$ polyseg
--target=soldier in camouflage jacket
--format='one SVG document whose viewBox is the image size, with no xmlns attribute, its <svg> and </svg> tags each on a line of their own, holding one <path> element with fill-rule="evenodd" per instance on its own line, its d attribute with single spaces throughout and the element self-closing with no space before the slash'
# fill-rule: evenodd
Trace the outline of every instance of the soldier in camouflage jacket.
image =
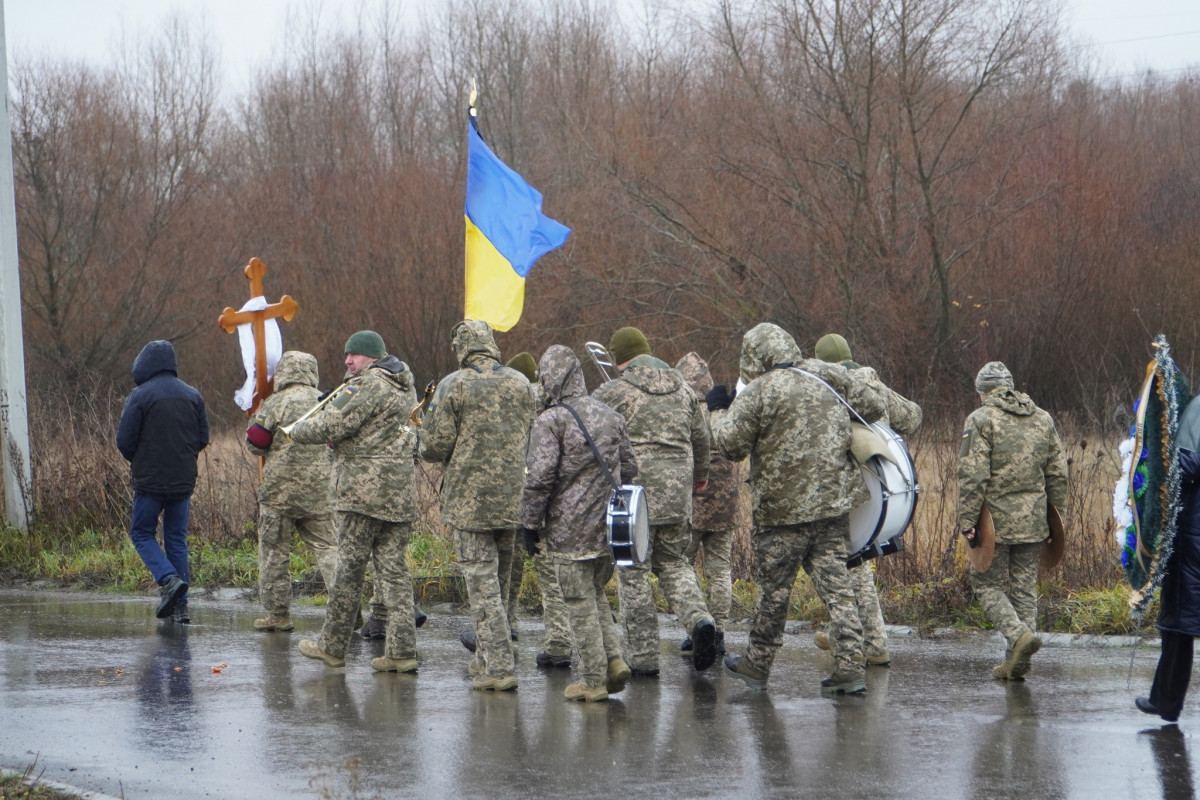
<svg viewBox="0 0 1200 800">
<path fill-rule="evenodd" d="M 475 628 L 476 655 L 470 667 L 476 689 L 509 690 L 516 687 L 510 629 L 505 606 L 510 588 L 511 564 L 524 480 L 524 465 L 534 411 L 529 382 L 521 373 L 503 365 L 490 328 L 486 322 L 469 320 L 456 324 L 450 338 L 460 369 L 442 380 L 425 415 L 419 438 L 419 457 L 445 467 L 441 495 L 442 519 L 453 528 L 457 560 L 466 580 Z"/>
<path fill-rule="evenodd" d="M 604 589 L 614 570 L 606 539 L 606 510 L 612 487 L 609 474 L 619 483 L 629 482 L 638 472 L 623 417 L 587 395 L 580 362 L 570 348 L 555 344 L 544 353 L 539 366 L 539 380 L 546 406 L 534 422 L 526 465 L 526 479 L 521 508 L 521 523 L 531 539 L 540 539 L 548 552 L 553 574 L 568 612 L 570 633 L 580 654 L 580 683 L 567 688 L 566 695 L 572 699 L 604 699 L 599 696 L 620 690 L 631 673 L 621 656 L 620 643 Z M 580 425 L 584 426 L 606 464 L 601 466 Z"/>
<path fill-rule="evenodd" d="M 765 688 L 773 660 L 781 642 L 792 587 L 798 568 L 803 567 L 829 610 L 835 648 L 836 671 L 821 683 L 824 691 L 854 693 L 866 691 L 861 629 L 846 566 L 849 532 L 849 511 L 869 497 L 867 489 L 849 454 L 851 415 L 834 391 L 869 423 L 883 415 L 883 399 L 865 380 L 837 365 L 802 358 L 793 337 L 774 324 L 763 323 L 750 330 L 743 339 L 740 370 L 747 387 L 733 399 L 721 385 L 707 395 L 716 446 L 730 459 L 749 457 L 755 527 L 752 536 L 759 596 L 746 656 L 731 654 L 725 658 L 725 669 L 755 689 Z"/>
<path fill-rule="evenodd" d="M 375 670 L 411 672 L 417 668 L 412 584 L 406 561 L 406 548 L 416 514 L 414 483 L 413 436 L 407 417 L 416 401 L 412 371 L 400 359 L 386 353 L 382 338 L 374 331 L 361 331 L 351 336 L 346 345 L 346 366 L 353 376 L 337 390 L 329 404 L 317 415 L 296 425 L 290 433 L 294 441 L 304 444 L 330 443 L 335 457 L 334 484 L 339 550 L 337 572 L 319 641 L 301 640 L 300 651 L 331 666 L 343 666 L 346 648 L 358 610 L 366 563 L 370 559 L 388 611 L 384 656 L 370 662 Z"/>
<path fill-rule="evenodd" d="M 718 655 L 725 654 L 724 634 L 729 618 L 732 602 L 731 556 L 739 501 L 739 483 L 736 463 L 726 458 L 714 445 L 711 449 L 707 487 L 694 494 L 690 528 L 691 540 L 685 554 L 689 561 L 694 561 L 703 545 L 703 554 L 700 560 L 707 583 L 707 605 L 716 626 L 716 647 Z M 714 385 L 708 364 L 695 352 L 682 356 L 676 367 L 691 389 L 702 399 Z M 685 651 L 693 647 L 689 636 L 680 647 Z M 708 412 L 706 407 L 702 407 L 707 424 Z"/>
<path fill-rule="evenodd" d="M 909 400 L 885 385 L 872 368 L 863 366 L 853 360 L 848 343 L 840 334 L 832 333 L 821 337 L 816 344 L 815 356 L 822 361 L 838 364 L 861 375 L 884 399 L 886 411 L 880 421 L 905 437 L 914 433 L 922 420 L 922 411 L 918 404 Z M 864 651 L 866 664 L 885 666 L 890 663 L 884 620 L 875 583 L 874 565 L 872 560 L 864 560 L 851 568 L 849 573 L 864 634 Z M 827 632 L 821 631 L 816 636 L 817 645 L 823 649 L 831 649 L 832 645 Z"/>
<path fill-rule="evenodd" d="M 619 378 L 602 384 L 592 396 L 624 416 L 639 468 L 638 483 L 644 487 L 650 520 L 650 553 L 646 563 L 617 569 L 621 610 L 625 620 L 630 665 L 634 674 L 658 675 L 659 642 L 657 612 L 649 579 L 651 570 L 659 577 L 659 585 L 693 641 L 693 666 L 698 670 L 708 669 L 716 658 L 716 628 L 701 593 L 695 571 L 684 554 L 690 543 L 689 523 L 693 490 L 704 488 L 708 476 L 710 439 L 700 401 L 675 369 L 651 355 L 649 345 L 641 331 L 626 327 L 615 332 L 609 348 L 621 373 Z"/>
<path fill-rule="evenodd" d="M 1011 373 L 1002 362 L 989 362 L 978 373 L 975 384 L 983 405 L 968 416 L 962 436 L 958 466 L 959 492 L 958 529 L 971 537 L 984 505 L 989 509 L 995 529 L 995 553 L 990 567 L 984 572 L 971 571 L 972 588 L 994 627 L 1004 635 L 1008 645 L 1005 660 L 993 669 L 994 677 L 1004 680 L 1022 680 L 1028 672 L 1031 657 L 1042 645 L 1036 633 L 1037 596 L 1036 589 L 1038 556 L 1042 542 L 1049 536 L 1047 503 L 1065 511 L 1068 483 L 1067 465 L 1053 419 L 1025 394 L 1015 390 Z"/>
<path fill-rule="evenodd" d="M 260 599 L 269 616 L 253 621 L 257 630 L 291 630 L 294 626 L 290 619 L 291 580 L 289 570 L 289 554 L 293 528 L 312 549 L 328 591 L 334 585 L 337 556 L 337 542 L 332 509 L 332 460 L 330 448 L 323 444 L 301 444 L 278 432 L 279 428 L 296 420 L 313 407 L 319 396 L 317 359 L 310 354 L 296 351 L 283 352 L 275 369 L 274 391 L 261 405 L 247 433 L 246 445 L 251 453 L 263 457 L 262 480 L 258 490 L 259 585 Z"/>
</svg>

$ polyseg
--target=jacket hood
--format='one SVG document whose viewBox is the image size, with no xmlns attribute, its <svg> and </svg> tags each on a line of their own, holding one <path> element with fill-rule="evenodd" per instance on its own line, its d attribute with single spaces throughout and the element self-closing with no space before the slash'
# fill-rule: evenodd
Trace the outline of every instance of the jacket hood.
<svg viewBox="0 0 1200 800">
<path fill-rule="evenodd" d="M 169 372 L 177 376 L 177 363 L 175 351 L 171 343 L 165 340 L 155 340 L 146 344 L 135 359 L 132 369 L 132 375 L 136 385 L 140 385 L 161 372 Z"/>
<path fill-rule="evenodd" d="M 563 400 L 586 395 L 586 388 L 580 361 L 571 349 L 563 345 L 553 345 L 545 351 L 538 366 L 539 382 L 542 388 L 543 401 L 547 406 Z"/>
<path fill-rule="evenodd" d="M 274 379 L 274 391 L 279 391 L 291 385 L 300 385 L 318 388 L 318 363 L 316 357 L 306 352 L 296 351 L 286 351 L 282 355 L 275 368 Z"/>
<path fill-rule="evenodd" d="M 480 354 L 500 363 L 501 353 L 495 342 L 492 330 L 487 322 L 476 320 L 464 320 L 453 327 L 451 334 L 451 340 L 455 355 L 460 367 L 467 367 L 470 356 Z"/>
<path fill-rule="evenodd" d="M 679 390 L 685 386 L 682 376 L 667 363 L 651 355 L 640 355 L 633 359 L 622 372 L 621 378 L 641 390 L 652 395 L 670 394 Z"/>
<path fill-rule="evenodd" d="M 708 364 L 697 354 L 691 351 L 679 360 L 675 368 L 681 375 L 689 387 L 702 399 L 715 385 Z"/>
<path fill-rule="evenodd" d="M 1025 416 L 1032 415 L 1036 409 L 1036 405 L 1028 395 L 1011 388 L 1001 387 L 990 392 L 984 399 L 984 404 L 1002 411 L 1019 416 Z"/>
<path fill-rule="evenodd" d="M 792 336 L 780 327 L 772 323 L 760 323 L 745 334 L 739 363 L 740 377 L 746 384 L 778 365 L 786 363 L 798 364 L 802 359 L 801 351 Z"/>
<path fill-rule="evenodd" d="M 366 370 L 377 370 L 387 379 L 404 391 L 412 390 L 415 385 L 413 374 L 406 364 L 397 357 L 389 354 L 369 365 Z"/>
</svg>

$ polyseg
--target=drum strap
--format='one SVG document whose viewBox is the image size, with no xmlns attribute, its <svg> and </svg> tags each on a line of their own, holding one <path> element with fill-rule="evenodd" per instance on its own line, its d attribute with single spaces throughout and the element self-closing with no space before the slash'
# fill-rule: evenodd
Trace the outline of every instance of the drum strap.
<svg viewBox="0 0 1200 800">
<path fill-rule="evenodd" d="M 848 409 L 852 416 L 856 418 L 864 425 L 870 426 L 865 419 L 847 402 L 845 398 L 823 379 L 812 373 L 791 365 L 788 369 L 793 372 L 812 378 L 826 387 L 842 405 Z"/>
<path fill-rule="evenodd" d="M 609 480 L 613 487 L 614 491 L 618 491 L 622 487 L 613 474 L 604 461 L 600 452 L 578 413 L 568 404 L 560 401 L 556 404 L 568 410 L 575 419 L 600 466 Z"/>
</svg>

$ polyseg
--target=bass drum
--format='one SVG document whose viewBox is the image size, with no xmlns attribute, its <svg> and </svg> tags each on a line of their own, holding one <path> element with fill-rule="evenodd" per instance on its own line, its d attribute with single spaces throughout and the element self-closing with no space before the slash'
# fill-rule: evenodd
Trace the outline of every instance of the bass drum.
<svg viewBox="0 0 1200 800">
<path fill-rule="evenodd" d="M 623 485 L 618 489 L 614 489 L 610 497 L 606 515 L 608 542 L 614 564 L 620 567 L 634 566 L 644 563 L 648 557 L 650 540 L 649 517 L 643 487 L 635 485 Z"/>
<path fill-rule="evenodd" d="M 850 513 L 850 554 L 847 564 L 852 568 L 867 560 L 903 550 L 901 536 L 910 524 L 914 514 L 919 490 L 914 464 L 902 438 L 884 423 L 874 423 L 869 426 L 882 440 L 889 458 L 880 455 L 872 456 L 860 468 L 871 497 Z"/>
</svg>

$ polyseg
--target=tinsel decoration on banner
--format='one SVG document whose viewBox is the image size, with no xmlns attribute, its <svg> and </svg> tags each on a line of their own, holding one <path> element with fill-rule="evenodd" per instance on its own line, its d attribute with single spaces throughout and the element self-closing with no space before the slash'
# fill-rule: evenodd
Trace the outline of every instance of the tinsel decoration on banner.
<svg viewBox="0 0 1200 800">
<path fill-rule="evenodd" d="M 1181 483 L 1177 437 L 1180 413 L 1190 399 L 1188 383 L 1171 358 L 1169 345 L 1162 334 L 1154 340 L 1155 358 L 1147 367 L 1146 377 L 1134 408 L 1135 418 L 1130 437 L 1120 447 L 1122 473 L 1114 492 L 1114 511 L 1122 563 L 1133 591 L 1130 600 L 1131 608 L 1140 615 L 1162 583 L 1165 568 L 1174 549 L 1178 515 L 1181 507 Z"/>
</svg>

